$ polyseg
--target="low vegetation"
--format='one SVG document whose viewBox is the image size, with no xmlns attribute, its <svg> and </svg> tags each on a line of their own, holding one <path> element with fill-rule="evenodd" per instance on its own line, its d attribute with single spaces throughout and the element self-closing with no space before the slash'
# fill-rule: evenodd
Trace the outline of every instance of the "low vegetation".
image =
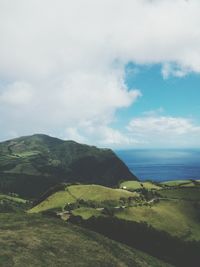
<svg viewBox="0 0 200 267">
<path fill-rule="evenodd" d="M 84 220 L 79 217 L 71 217 L 70 220 L 74 223 L 83 226 L 88 229 L 91 229 L 104 235 L 112 239 L 128 245 L 128 246 L 136 248 L 172 264 L 177 267 L 199 267 L 200 255 L 199 256 L 200 246 L 200 242 L 194 241 L 186 241 L 180 238 L 171 235 L 164 231 L 157 230 L 144 222 L 137 222 L 125 220 L 114 217 L 105 217 L 92 217 L 86 220 Z"/>
<path fill-rule="evenodd" d="M 43 201 L 34 207 L 28 212 L 32 213 L 36 212 L 41 212 L 50 209 L 57 208 L 62 210 L 66 207 L 76 203 L 76 202 L 81 200 L 86 202 L 90 205 L 97 207 L 104 207 L 110 204 L 112 206 L 116 206 L 120 205 L 120 200 L 124 200 L 132 198 L 133 199 L 139 197 L 139 194 L 135 192 L 133 193 L 125 190 L 119 189 L 114 189 L 98 185 L 72 185 L 70 186 L 66 186 L 65 190 L 59 191 L 53 194 L 48 197 Z"/>
<path fill-rule="evenodd" d="M 102 216 L 102 214 L 101 210 L 96 209 L 92 208 L 85 207 L 87 208 L 81 207 L 83 208 L 78 208 L 73 210 L 72 213 L 72 215 L 76 216 L 80 216 L 85 220 L 86 220 L 92 217 L 97 217 Z"/>
<path fill-rule="evenodd" d="M 17 212 L 30 208 L 30 203 L 27 201 L 23 199 L 18 197 L 18 196 L 14 194 L 10 195 L 0 194 L 0 211 L 1 213 L 12 212 Z"/>
<path fill-rule="evenodd" d="M 169 187 L 180 187 L 189 185 L 190 186 L 194 186 L 194 183 L 190 180 L 174 180 L 170 181 L 166 181 L 161 183 L 161 185 L 163 185 Z"/>
<path fill-rule="evenodd" d="M 153 183 L 149 181 L 144 182 L 134 181 L 125 181 L 120 184 L 120 188 L 132 191 L 139 190 L 143 189 L 143 188 L 147 190 L 158 190 L 162 188 L 162 187 Z"/>
<path fill-rule="evenodd" d="M 96 185 L 74 185 L 66 186 L 64 190 L 58 191 L 49 196 L 43 201 L 29 210 L 29 213 L 36 213 L 50 210 L 56 213 L 61 212 L 64 214 L 68 212 L 74 216 L 79 216 L 83 219 L 88 219 L 93 216 L 97 217 L 104 216 L 114 216 L 121 219 L 137 222 L 144 222 L 156 229 L 164 231 L 173 236 L 176 236 L 185 240 L 200 240 L 200 214 L 199 209 L 200 193 L 200 189 L 198 186 L 194 187 L 178 187 L 176 186 L 168 188 L 162 187 L 146 182 L 147 184 L 148 190 L 143 187 L 135 192 L 131 192 L 124 188 L 123 183 L 119 186 L 125 189 L 114 189 Z M 62 217 L 68 219 L 70 215 Z M 127 183 L 132 184 L 129 180 Z M 134 181 L 133 184 L 139 183 Z"/>
<path fill-rule="evenodd" d="M 181 188 L 164 189 L 158 192 L 161 197 L 172 199 L 179 199 L 191 201 L 200 201 L 200 187 L 179 187 Z"/>
<path fill-rule="evenodd" d="M 0 187 L 6 189 L 1 191 L 0 203 L 0 266 L 75 266 L 117 266 L 121 267 L 130 266 L 169 266 L 164 263 L 134 249 L 138 249 L 171 264 L 180 267 L 190 267 L 191 262 L 193 267 L 199 267 L 193 263 L 193 257 L 197 262 L 200 245 L 200 180 L 181 180 L 158 183 L 147 181 L 128 180 L 121 183 L 118 189 L 94 184 L 81 184 L 81 181 L 63 183 L 60 172 L 55 186 L 53 176 L 48 175 L 48 170 L 55 175 L 61 163 L 59 145 L 63 146 L 63 141 L 43 136 L 33 136 L 27 140 L 21 139 L 7 146 L 1 145 L 0 149 L 7 149 L 7 155 L 0 159 L 0 172 L 3 168 L 3 177 L 0 173 Z M 107 239 L 99 235 L 71 224 L 75 224 L 103 234 L 112 239 L 124 243 L 132 248 L 128 247 Z M 48 158 L 48 164 L 45 166 L 49 148 L 51 153 L 56 142 L 55 158 Z M 25 200 L 17 195 L 16 192 L 25 192 L 29 197 L 29 201 Z M 64 147 L 77 150 L 78 146 L 73 143 L 64 143 Z M 63 159 L 73 162 L 75 154 L 68 153 Z M 39 191 L 43 192 L 37 199 L 35 198 L 30 209 L 30 196 L 38 195 Z M 78 165 L 84 169 L 84 163 L 88 171 L 87 162 L 78 159 Z M 89 148 L 80 145 L 81 155 Z M 90 153 L 97 152 L 93 146 L 86 154 L 90 157 Z M 31 149 L 26 151 L 23 146 L 26 142 Z M 96 161 L 101 161 L 100 151 L 98 151 Z M 14 193 L 4 193 L 8 188 Z M 105 151 L 106 159 L 110 152 Z M 27 171 L 31 173 L 31 180 L 27 173 Z M 41 154 L 46 156 L 42 157 L 43 163 L 41 163 Z M 30 183 L 34 178 L 34 185 Z M 37 149 L 41 143 L 41 149 Z M 188 257 L 184 252 L 188 251 Z M 63 149 L 64 155 L 67 151 Z M 43 164 L 40 169 L 39 164 Z"/>
<path fill-rule="evenodd" d="M 93 266 L 98 267 L 118 267 L 170 267 L 169 265 L 148 255 L 111 240 L 96 233 L 89 231 L 68 223 L 67 224 L 59 220 L 51 218 L 46 218 L 38 215 L 14 214 L 6 214 L 0 213 L 0 266 L 7 267 L 25 267 L 46 266 L 65 267 L 63 266 L 89 267 Z"/>
<path fill-rule="evenodd" d="M 0 191 L 5 193 L 12 192 L 20 194 L 22 196 L 30 199 L 37 198 L 44 192 L 58 183 L 67 182 L 75 182 L 101 184 L 107 186 L 116 186 L 123 177 L 130 179 L 137 180 L 136 176 L 131 173 L 128 168 L 117 156 L 111 149 L 100 149 L 94 146 L 90 146 L 77 143 L 73 141 L 66 141 L 40 134 L 30 136 L 22 137 L 0 143 Z"/>
<path fill-rule="evenodd" d="M 200 216 L 199 207 L 193 203 L 186 201 L 178 200 L 180 201 L 174 200 L 162 200 L 157 203 L 152 205 L 146 205 L 134 207 L 129 207 L 120 211 L 120 210 L 115 213 L 115 216 L 119 218 L 131 221 L 140 222 L 144 222 L 156 229 L 160 230 L 165 231 L 174 236 L 177 236 L 185 240 L 200 240 Z"/>
<path fill-rule="evenodd" d="M 21 203 L 25 204 L 27 201 L 26 200 L 21 198 L 14 194 L 9 195 L 1 194 L 0 195 L 0 201 L 3 200 L 7 200 L 19 203 Z"/>
</svg>

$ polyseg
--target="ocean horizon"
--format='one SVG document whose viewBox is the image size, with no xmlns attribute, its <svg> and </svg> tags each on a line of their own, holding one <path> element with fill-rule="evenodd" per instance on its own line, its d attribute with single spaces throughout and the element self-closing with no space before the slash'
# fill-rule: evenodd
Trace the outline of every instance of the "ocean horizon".
<svg viewBox="0 0 200 267">
<path fill-rule="evenodd" d="M 129 167 L 130 171 L 136 175 L 140 180 L 144 180 L 163 181 L 181 179 L 200 179 L 200 149 L 132 149 L 130 150 L 119 150 L 115 151 L 119 158 L 123 160 L 125 164 Z"/>
</svg>

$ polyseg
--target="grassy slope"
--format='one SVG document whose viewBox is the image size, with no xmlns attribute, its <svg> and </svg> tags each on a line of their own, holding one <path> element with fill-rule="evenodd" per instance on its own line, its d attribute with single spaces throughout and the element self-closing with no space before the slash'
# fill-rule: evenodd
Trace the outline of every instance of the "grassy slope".
<svg viewBox="0 0 200 267">
<path fill-rule="evenodd" d="M 200 187 L 179 187 L 181 188 L 166 189 L 160 190 L 159 193 L 162 197 L 177 199 L 189 200 L 196 201 L 200 201 Z"/>
<path fill-rule="evenodd" d="M 97 147 L 80 144 L 73 141 L 65 141 L 45 135 L 39 135 L 35 135 L 18 138 L 4 142 L 0 142 L 0 191 L 7 193 L 12 192 L 28 198 L 33 198 L 37 197 L 44 192 L 50 187 L 62 182 L 73 182 L 92 183 L 106 185 L 110 186 L 117 185 L 121 179 L 137 179 L 129 170 L 127 166 L 120 160 L 112 150 L 108 149 L 98 149 Z"/>
<path fill-rule="evenodd" d="M 173 180 L 171 181 L 166 181 L 161 183 L 161 185 L 172 186 L 172 187 L 177 186 L 179 186 L 190 183 L 192 182 L 189 180 Z"/>
<path fill-rule="evenodd" d="M 43 267 L 47 266 L 62 267 L 66 266 L 81 267 L 88 267 L 92 266 L 99 267 L 149 267 L 167 267 L 168 265 L 152 257 L 106 238 L 100 235 L 69 224 L 65 224 L 58 220 L 50 218 L 43 218 L 39 216 L 19 214 L 0 214 L 0 266 L 7 267 L 36 267 L 34 266 Z"/>
<path fill-rule="evenodd" d="M 80 216 L 85 220 L 89 219 L 92 216 L 99 217 L 97 216 L 102 216 L 102 215 L 101 211 L 93 208 L 82 207 L 80 208 L 74 209 L 72 212 L 72 214 L 76 216 Z"/>
<path fill-rule="evenodd" d="M 86 201 L 90 200 L 91 201 L 99 202 L 110 201 L 119 201 L 119 199 L 123 197 L 123 198 L 136 197 L 138 196 L 138 194 L 119 189 L 114 189 L 98 185 L 71 185 L 73 186 L 68 186 L 65 191 L 60 191 L 53 194 L 33 208 L 28 212 L 32 213 L 35 212 L 39 212 L 54 208 L 61 208 L 61 209 L 68 203 L 75 203 L 78 199 L 82 199 Z"/>
<path fill-rule="evenodd" d="M 120 184 L 120 188 L 124 188 L 124 187 L 128 190 L 135 190 L 142 189 L 142 187 L 148 190 L 154 189 L 157 190 L 161 189 L 161 187 L 154 184 L 150 182 L 146 182 L 130 181 L 125 181 Z"/>
<path fill-rule="evenodd" d="M 25 204 L 26 202 L 27 201 L 23 199 L 18 197 L 15 197 L 3 194 L 0 194 L 0 200 L 7 200 L 19 203 L 21 203 Z"/>
<path fill-rule="evenodd" d="M 176 235 L 185 239 L 190 240 L 194 239 L 196 240 L 200 240 L 200 213 L 197 206 L 194 202 L 200 202 L 200 188 L 198 184 L 198 181 L 194 182 L 190 180 L 175 180 L 177 181 L 162 182 L 161 186 L 165 185 L 169 188 L 162 187 L 158 188 L 162 190 L 157 191 L 161 198 L 166 198 L 166 200 L 163 200 L 156 204 L 147 205 L 127 208 L 117 213 L 116 212 L 116 216 L 127 220 L 131 220 L 139 222 L 142 221 L 147 223 L 157 229 L 165 231 L 173 235 Z M 127 189 L 133 190 L 138 188 L 138 181 L 127 181 L 119 186 L 127 186 Z"/>
<path fill-rule="evenodd" d="M 139 222 L 145 222 L 149 224 L 155 228 L 161 230 L 166 231 L 172 235 L 182 237 L 187 240 L 200 240 L 200 228 L 199 219 L 197 215 L 197 211 L 191 202 L 178 200 L 179 201 L 173 200 L 169 201 L 160 201 L 159 203 L 155 204 L 151 207 L 150 206 L 146 206 L 130 207 L 116 213 L 116 217 L 124 219 Z"/>
<path fill-rule="evenodd" d="M 18 212 L 27 209 L 30 207 L 30 203 L 26 200 L 18 197 L 17 196 L 13 196 L 2 194 L 0 194 L 0 213 L 15 212 L 13 213 Z"/>
<path fill-rule="evenodd" d="M 198 208 L 194 206 L 194 203 L 188 200 L 200 201 L 200 189 L 198 186 L 196 187 L 175 188 L 158 190 L 161 197 L 168 198 L 168 200 L 161 200 L 159 203 L 133 207 L 127 207 L 119 212 L 117 208 L 115 211 L 116 216 L 123 219 L 136 221 L 138 222 L 143 221 L 153 226 L 154 228 L 165 231 L 173 235 L 176 235 L 185 239 L 193 239 L 200 240 L 200 234 L 199 213 Z M 112 200 L 117 201 L 122 197 L 127 198 L 137 196 L 136 192 L 131 192 L 120 189 L 113 189 L 95 185 L 75 185 L 67 187 L 66 191 L 60 191 L 55 193 L 33 208 L 28 212 L 39 212 L 54 208 L 58 208 L 62 209 L 66 204 L 75 202 L 79 199 L 88 200 L 101 203 L 104 201 L 108 201 Z M 85 220 L 92 216 L 101 216 L 102 214 L 100 210 L 90 208 L 82 207 L 78 209 L 76 207 L 71 214 L 82 216 Z M 116 204 L 117 207 L 119 204 Z"/>
<path fill-rule="evenodd" d="M 77 198 L 86 200 L 90 200 L 100 202 L 108 200 L 115 200 L 117 201 L 122 197 L 126 198 L 131 197 L 137 197 L 138 195 L 137 193 L 133 193 L 119 189 L 114 189 L 102 186 L 96 185 L 78 185 L 76 186 L 72 186 L 68 187 L 69 191 L 72 194 Z"/>
</svg>

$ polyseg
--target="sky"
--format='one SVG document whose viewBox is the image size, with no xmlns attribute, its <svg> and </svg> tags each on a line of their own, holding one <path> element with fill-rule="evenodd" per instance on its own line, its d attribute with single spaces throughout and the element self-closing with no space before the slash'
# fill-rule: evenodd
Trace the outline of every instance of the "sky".
<svg viewBox="0 0 200 267">
<path fill-rule="evenodd" d="M 135 148 L 200 148 L 200 1 L 196 0 L 69 0 L 0 0 L 0 141 L 36 133 L 44 133 L 64 139 L 72 139 L 78 142 L 96 145 L 101 147 L 122 148 L 126 149 Z"/>
</svg>

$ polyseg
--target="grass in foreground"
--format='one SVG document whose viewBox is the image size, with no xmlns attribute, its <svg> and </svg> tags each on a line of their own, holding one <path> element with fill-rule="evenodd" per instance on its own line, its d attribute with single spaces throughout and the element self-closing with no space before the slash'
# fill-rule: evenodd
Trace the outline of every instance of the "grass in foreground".
<svg viewBox="0 0 200 267">
<path fill-rule="evenodd" d="M 100 235 L 73 225 L 64 223 L 58 220 L 50 218 L 44 218 L 38 215 L 12 214 L 0 214 L 0 266 L 7 267 L 42 267 L 47 266 L 62 267 L 66 266 L 81 267 L 88 267 L 92 266 L 99 267 L 154 267 L 169 267 L 170 265 L 164 263 L 148 255 L 111 240 Z"/>
</svg>

